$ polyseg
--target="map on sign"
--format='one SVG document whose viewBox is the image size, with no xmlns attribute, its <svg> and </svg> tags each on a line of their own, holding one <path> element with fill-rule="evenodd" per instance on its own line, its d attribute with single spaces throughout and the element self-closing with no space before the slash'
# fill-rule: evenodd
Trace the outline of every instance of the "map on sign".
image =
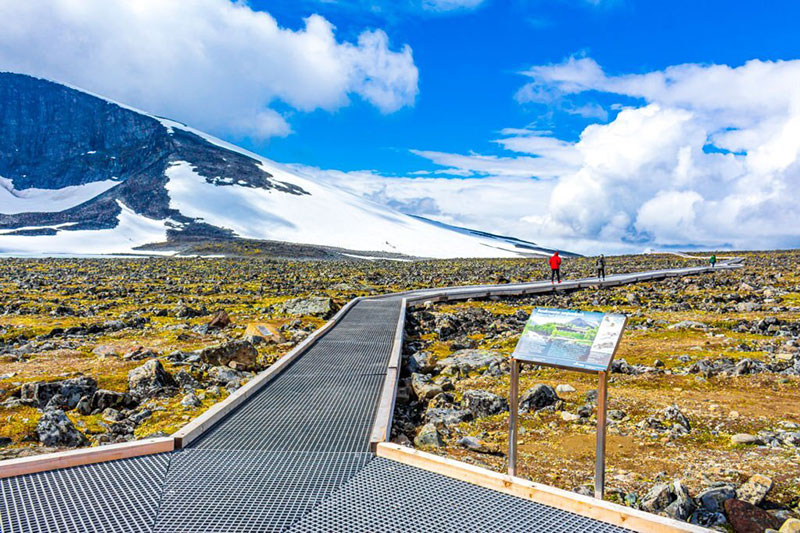
<svg viewBox="0 0 800 533">
<path fill-rule="evenodd" d="M 513 354 L 513 359 L 540 364 L 581 370 L 608 371 L 626 322 L 625 315 L 544 308 L 535 308 L 531 314 Z"/>
</svg>

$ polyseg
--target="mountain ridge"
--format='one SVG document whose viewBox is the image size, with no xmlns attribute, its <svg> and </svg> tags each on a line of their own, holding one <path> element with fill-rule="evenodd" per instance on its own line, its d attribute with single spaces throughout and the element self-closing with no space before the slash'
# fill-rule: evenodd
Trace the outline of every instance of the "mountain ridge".
<svg viewBox="0 0 800 533">
<path fill-rule="evenodd" d="M 412 257 L 507 257 L 544 255 L 550 251 L 530 242 L 452 226 L 400 213 L 332 186 L 314 181 L 308 176 L 189 127 L 62 84 L 21 74 L 0 73 L 0 253 L 129 253 L 154 244 L 192 239 L 273 241 Z M 169 253 L 167 246 L 158 253 Z"/>
</svg>

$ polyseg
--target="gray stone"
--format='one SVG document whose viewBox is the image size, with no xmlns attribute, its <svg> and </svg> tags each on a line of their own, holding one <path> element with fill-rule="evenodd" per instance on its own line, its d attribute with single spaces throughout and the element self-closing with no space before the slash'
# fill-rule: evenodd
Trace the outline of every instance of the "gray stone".
<svg viewBox="0 0 800 533">
<path fill-rule="evenodd" d="M 469 410 L 475 418 L 480 418 L 498 414 L 509 410 L 507 399 L 485 390 L 466 390 L 462 397 L 462 406 Z"/>
<path fill-rule="evenodd" d="M 724 502 L 729 499 L 736 497 L 736 492 L 733 487 L 727 485 L 706 489 L 695 497 L 700 507 L 707 511 L 714 513 L 719 513 L 724 512 Z"/>
<path fill-rule="evenodd" d="M 310 297 L 308 298 L 297 298 L 288 300 L 279 305 L 277 308 L 281 313 L 294 316 L 317 316 L 326 318 L 332 315 L 336 310 L 333 299 L 324 297 Z"/>
<path fill-rule="evenodd" d="M 559 399 L 555 391 L 551 386 L 543 384 L 538 384 L 525 392 L 520 399 L 519 404 L 520 412 L 525 413 L 531 411 L 537 411 L 555 404 Z"/>
<path fill-rule="evenodd" d="M 420 374 L 412 374 L 411 379 L 411 387 L 414 393 L 420 401 L 428 401 L 444 391 L 442 387 L 431 380 L 429 376 Z"/>
<path fill-rule="evenodd" d="M 20 391 L 20 399 L 24 401 L 30 401 L 40 408 L 44 408 L 56 393 L 60 395 L 64 398 L 64 406 L 70 409 L 74 408 L 80 400 L 82 396 L 93 394 L 97 387 L 97 381 L 90 377 L 79 377 L 65 380 L 50 382 L 36 382 L 23 384 Z"/>
<path fill-rule="evenodd" d="M 425 413 L 425 420 L 427 423 L 440 424 L 446 426 L 456 425 L 462 422 L 468 421 L 472 419 L 472 413 L 467 410 L 460 410 L 449 408 L 430 408 Z"/>
<path fill-rule="evenodd" d="M 642 500 L 642 509 L 649 512 L 657 513 L 662 511 L 674 500 L 669 483 L 661 483 L 653 486 L 644 497 Z"/>
<path fill-rule="evenodd" d="M 441 359 L 436 363 L 436 367 L 442 371 L 446 371 L 449 373 L 460 373 L 465 374 L 470 372 L 488 368 L 492 363 L 499 364 L 506 360 L 504 357 L 495 352 L 486 350 L 466 349 L 457 351 L 447 358 Z"/>
<path fill-rule="evenodd" d="M 87 445 L 88 441 L 84 435 L 79 431 L 75 427 L 71 421 L 66 415 L 63 410 L 52 410 L 44 412 L 37 424 L 36 431 L 39 440 L 44 446 L 75 447 Z"/>
<path fill-rule="evenodd" d="M 732 444 L 737 445 L 741 445 L 760 444 L 760 438 L 750 434 L 742 433 L 740 434 L 736 434 L 731 437 Z"/>
<path fill-rule="evenodd" d="M 220 385 L 225 386 L 232 384 L 239 386 L 242 380 L 248 376 L 243 373 L 225 366 L 216 366 L 208 369 L 208 377 L 214 382 Z"/>
<path fill-rule="evenodd" d="M 109 407 L 117 409 L 132 407 L 136 405 L 136 401 L 130 394 L 102 389 L 99 389 L 93 394 L 89 403 L 89 412 L 93 412 L 96 410 L 102 411 Z"/>
<path fill-rule="evenodd" d="M 576 389 L 572 386 L 568 384 L 559 384 L 555 389 L 557 393 L 561 394 L 565 394 L 569 393 L 576 392 Z"/>
<path fill-rule="evenodd" d="M 203 362 L 213 366 L 226 365 L 234 366 L 239 369 L 252 369 L 256 367 L 258 354 L 256 349 L 251 342 L 241 339 L 202 349 L 199 353 L 200 358 Z M 235 362 L 235 366 L 230 364 Z"/>
<path fill-rule="evenodd" d="M 444 444 L 438 430 L 434 424 L 428 423 L 421 428 L 414 440 L 414 444 L 418 447 L 440 447 Z"/>
<path fill-rule="evenodd" d="M 773 486 L 772 480 L 765 476 L 757 474 L 750 477 L 747 482 L 740 486 L 736 492 L 736 497 L 740 500 L 745 501 L 754 505 L 760 505 Z"/>
<path fill-rule="evenodd" d="M 489 450 L 481 441 L 474 437 L 469 436 L 465 436 L 458 440 L 457 444 L 469 450 L 474 451 L 480 453 L 489 453 Z"/>
<path fill-rule="evenodd" d="M 202 405 L 201 400 L 193 393 L 189 393 L 183 397 L 180 403 L 184 407 L 190 408 L 194 407 L 198 407 Z"/>
<path fill-rule="evenodd" d="M 171 391 L 166 389 L 178 386 L 174 379 L 164 368 L 160 361 L 156 360 L 150 360 L 139 367 L 132 369 L 128 374 L 128 379 L 129 391 L 133 394 L 143 397 L 149 397 L 162 395 Z"/>
</svg>

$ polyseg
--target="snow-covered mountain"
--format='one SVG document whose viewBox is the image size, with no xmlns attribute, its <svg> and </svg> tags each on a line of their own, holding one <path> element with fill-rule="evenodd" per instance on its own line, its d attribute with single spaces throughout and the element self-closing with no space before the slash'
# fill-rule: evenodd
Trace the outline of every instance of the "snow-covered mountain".
<svg viewBox="0 0 800 533">
<path fill-rule="evenodd" d="M 355 251 L 364 255 L 387 253 L 421 257 L 501 257 L 544 254 L 546 250 L 526 241 L 456 228 L 399 213 L 309 177 L 176 122 L 163 119 L 64 85 L 23 75 L 0 72 L 0 254 L 93 254 L 132 253 L 144 245 L 193 239 L 226 240 L 239 238 L 297 243 Z"/>
</svg>

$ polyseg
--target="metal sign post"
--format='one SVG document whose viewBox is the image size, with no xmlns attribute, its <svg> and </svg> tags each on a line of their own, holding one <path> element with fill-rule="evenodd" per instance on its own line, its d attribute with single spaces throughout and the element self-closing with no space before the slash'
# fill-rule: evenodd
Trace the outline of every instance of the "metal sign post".
<svg viewBox="0 0 800 533">
<path fill-rule="evenodd" d="M 517 451 L 518 417 L 518 393 L 519 371 L 519 362 L 515 359 L 511 357 L 510 382 L 510 403 L 509 407 L 510 411 L 509 422 L 509 443 L 508 466 L 508 474 L 511 476 L 516 476 Z"/>
<path fill-rule="evenodd" d="M 594 495 L 601 500 L 604 494 L 607 409 L 607 384 L 609 370 L 627 320 L 624 315 L 537 308 L 532 313 L 511 358 L 510 383 L 508 474 L 515 477 L 517 471 L 517 438 L 519 422 L 518 409 L 520 361 L 532 362 L 538 365 L 598 374 L 597 425 Z"/>
<path fill-rule="evenodd" d="M 596 445 L 596 456 L 595 473 L 594 494 L 595 498 L 603 499 L 604 495 L 605 467 L 606 437 L 607 388 L 607 380 L 608 372 L 599 372 L 598 389 L 597 422 Z"/>
</svg>

